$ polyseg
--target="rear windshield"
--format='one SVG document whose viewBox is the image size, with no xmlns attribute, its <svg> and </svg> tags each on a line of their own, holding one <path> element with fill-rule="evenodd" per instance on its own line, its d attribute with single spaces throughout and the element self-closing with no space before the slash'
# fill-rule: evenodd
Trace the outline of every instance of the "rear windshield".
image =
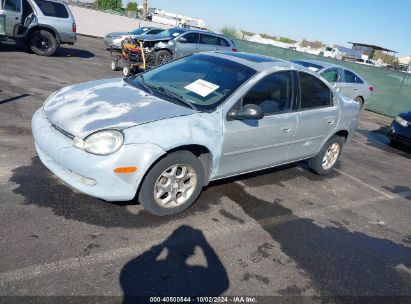
<svg viewBox="0 0 411 304">
<path fill-rule="evenodd" d="M 60 18 L 68 18 L 69 16 L 68 12 L 64 5 L 60 3 L 43 0 L 35 0 L 35 2 L 39 7 L 42 12 L 45 16 Z"/>
</svg>

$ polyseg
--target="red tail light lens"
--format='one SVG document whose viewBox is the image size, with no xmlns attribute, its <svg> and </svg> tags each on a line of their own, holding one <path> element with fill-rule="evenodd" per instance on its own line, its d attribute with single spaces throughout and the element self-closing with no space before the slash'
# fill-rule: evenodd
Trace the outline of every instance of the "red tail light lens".
<svg viewBox="0 0 411 304">
<path fill-rule="evenodd" d="M 373 92 L 374 89 L 373 86 L 370 86 L 369 89 L 370 92 Z"/>
<path fill-rule="evenodd" d="M 235 48 L 232 49 L 233 52 L 237 52 L 238 50 Z"/>
<path fill-rule="evenodd" d="M 75 33 L 76 33 L 76 23 L 73 23 L 72 26 L 72 32 Z"/>
</svg>

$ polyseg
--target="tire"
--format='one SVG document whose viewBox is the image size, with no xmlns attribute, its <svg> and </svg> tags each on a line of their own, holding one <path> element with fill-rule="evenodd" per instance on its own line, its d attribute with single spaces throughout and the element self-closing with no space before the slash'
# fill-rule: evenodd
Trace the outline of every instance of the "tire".
<svg viewBox="0 0 411 304">
<path fill-rule="evenodd" d="M 179 151 L 170 154 L 164 157 L 153 166 L 147 174 L 141 186 L 138 196 L 138 200 L 147 211 L 153 214 L 161 216 L 176 214 L 185 210 L 191 206 L 198 197 L 204 184 L 204 169 L 199 159 L 193 153 L 186 151 Z M 185 171 L 181 168 L 186 167 Z M 187 195 L 184 197 L 183 192 Z"/>
<path fill-rule="evenodd" d="M 364 104 L 364 100 L 361 98 L 363 97 L 357 96 L 354 100 L 359 103 L 361 109 L 363 108 Z"/>
<path fill-rule="evenodd" d="M 309 168 L 314 172 L 320 175 L 328 174 L 334 167 L 338 161 L 341 154 L 342 149 L 346 139 L 340 136 L 334 135 L 326 142 L 318 154 L 314 157 L 308 161 Z M 330 158 L 326 160 L 325 158 L 327 153 L 332 153 L 328 154 Z"/>
<path fill-rule="evenodd" d="M 55 37 L 51 32 L 44 30 L 40 30 L 32 33 L 29 40 L 29 46 L 32 52 L 33 52 L 38 55 L 43 56 L 50 56 L 54 55 L 57 50 L 58 46 L 58 43 Z"/>
<path fill-rule="evenodd" d="M 172 55 L 169 51 L 165 50 L 161 50 L 157 52 L 156 51 L 155 58 L 155 64 L 156 66 L 164 64 L 173 60 Z"/>
<path fill-rule="evenodd" d="M 119 60 L 113 60 L 111 63 L 111 68 L 113 71 L 117 71 L 119 70 L 118 61 Z"/>
<path fill-rule="evenodd" d="M 126 77 L 130 76 L 131 72 L 131 67 L 127 65 L 123 67 L 123 75 Z"/>
</svg>

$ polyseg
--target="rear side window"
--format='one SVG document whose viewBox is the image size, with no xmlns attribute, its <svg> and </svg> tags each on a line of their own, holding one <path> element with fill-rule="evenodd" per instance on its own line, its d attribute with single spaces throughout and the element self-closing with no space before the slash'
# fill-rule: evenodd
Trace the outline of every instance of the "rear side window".
<svg viewBox="0 0 411 304">
<path fill-rule="evenodd" d="M 292 92 L 293 88 L 292 83 L 292 71 L 287 71 L 285 72 L 277 72 L 265 77 L 261 80 L 244 96 L 242 105 L 253 104 L 260 106 L 264 112 L 265 115 L 287 112 L 291 110 L 292 102 Z"/>
<path fill-rule="evenodd" d="M 362 79 L 360 78 L 356 75 L 350 71 L 346 70 L 344 70 L 344 81 L 347 83 L 356 83 L 360 84 L 363 83 Z"/>
<path fill-rule="evenodd" d="M 219 45 L 218 42 L 219 38 L 215 36 L 205 34 L 201 34 L 200 37 L 200 44 L 213 45 Z"/>
<path fill-rule="evenodd" d="M 218 45 L 225 47 L 230 47 L 230 45 L 226 40 L 222 38 L 218 38 Z"/>
<path fill-rule="evenodd" d="M 6 0 L 4 3 L 4 9 L 10 11 L 16 12 L 20 12 L 21 10 L 20 5 L 20 1 L 18 0 Z"/>
<path fill-rule="evenodd" d="M 301 72 L 299 73 L 300 85 L 300 95 L 301 93 L 300 102 L 300 109 L 304 110 L 309 109 L 331 106 L 332 95 L 331 91 L 326 84 L 316 77 L 307 73 Z"/>
<path fill-rule="evenodd" d="M 68 18 L 69 16 L 67 10 L 64 5 L 60 3 L 43 0 L 35 0 L 36 3 L 39 7 L 42 12 L 45 16 L 60 18 Z"/>
</svg>

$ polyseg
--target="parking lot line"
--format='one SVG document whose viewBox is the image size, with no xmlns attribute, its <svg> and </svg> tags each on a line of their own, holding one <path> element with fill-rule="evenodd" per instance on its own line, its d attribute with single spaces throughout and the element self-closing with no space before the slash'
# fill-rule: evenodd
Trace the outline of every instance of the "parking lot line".
<svg viewBox="0 0 411 304">
<path fill-rule="evenodd" d="M 340 174 L 345 176 L 366 187 L 386 197 L 387 198 L 392 199 L 396 196 L 394 196 L 371 185 L 353 176 L 338 169 L 333 169 Z"/>
</svg>

